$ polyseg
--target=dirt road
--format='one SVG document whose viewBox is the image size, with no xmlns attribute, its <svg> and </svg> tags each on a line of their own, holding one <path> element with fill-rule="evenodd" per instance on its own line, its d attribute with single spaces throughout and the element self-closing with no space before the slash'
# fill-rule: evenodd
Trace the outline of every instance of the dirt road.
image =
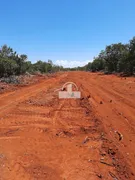
<svg viewBox="0 0 135 180">
<path fill-rule="evenodd" d="M 103 75 L 85 72 L 67 72 L 29 86 L 20 88 L 15 91 L 5 93 L 0 95 L 0 180 L 96 180 L 100 179 L 107 180 L 135 180 L 135 78 L 122 78 L 111 75 Z M 81 99 L 59 99 L 57 90 L 68 81 L 76 83 L 82 95 Z"/>
</svg>

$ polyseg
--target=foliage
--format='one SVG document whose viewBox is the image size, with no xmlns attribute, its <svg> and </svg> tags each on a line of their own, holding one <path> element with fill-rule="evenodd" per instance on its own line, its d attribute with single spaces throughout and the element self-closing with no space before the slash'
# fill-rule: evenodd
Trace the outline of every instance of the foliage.
<svg viewBox="0 0 135 180">
<path fill-rule="evenodd" d="M 28 61 L 28 57 L 24 54 L 18 55 L 16 51 L 6 45 L 3 45 L 0 50 L 0 77 L 8 77 L 14 75 L 19 75 L 23 74 L 27 72 L 32 73 L 36 72 L 45 73 L 54 73 L 60 71 L 90 71 L 94 72 L 99 71 L 103 71 L 107 73 L 124 73 L 127 75 L 131 75 L 135 74 L 135 37 L 132 37 L 134 38 L 130 40 L 128 44 L 116 43 L 118 44 L 113 44 L 106 46 L 105 50 L 102 50 L 99 55 L 95 58 L 94 58 L 93 62 L 90 62 L 86 65 L 82 67 L 68 68 L 64 68 L 61 66 L 54 65 L 50 59 L 46 62 L 39 60 L 36 63 L 32 64 L 31 61 Z"/>
<path fill-rule="evenodd" d="M 105 50 L 102 50 L 100 54 L 92 61 L 94 62 L 89 63 L 85 66 L 86 68 L 86 70 L 93 71 L 99 71 L 104 70 L 104 71 L 109 73 L 120 72 L 125 73 L 128 75 L 133 75 L 135 72 L 135 37 L 131 40 L 130 40 L 129 44 L 124 44 L 120 43 L 114 44 L 107 46 L 106 46 Z"/>
<path fill-rule="evenodd" d="M 14 75 L 19 75 L 23 74 L 27 72 L 32 73 L 37 72 L 35 71 L 42 73 L 51 73 L 56 72 L 64 69 L 63 68 L 62 66 L 57 66 L 53 65 L 52 60 L 48 60 L 48 62 L 44 62 L 40 60 L 33 64 L 32 65 L 31 61 L 27 61 L 28 58 L 27 55 L 24 54 L 18 55 L 16 51 L 12 51 L 14 50 L 6 45 L 3 45 L 0 50 L 0 77 L 8 77 Z"/>
</svg>

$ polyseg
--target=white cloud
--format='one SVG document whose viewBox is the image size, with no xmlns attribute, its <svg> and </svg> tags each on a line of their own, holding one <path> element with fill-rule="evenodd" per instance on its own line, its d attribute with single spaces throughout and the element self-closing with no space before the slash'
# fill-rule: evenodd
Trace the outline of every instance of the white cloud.
<svg viewBox="0 0 135 180">
<path fill-rule="evenodd" d="M 82 61 L 72 60 L 74 61 L 70 60 L 57 60 L 56 59 L 55 64 L 58 65 L 65 67 L 65 68 L 70 67 L 71 68 L 80 66 L 80 67 L 85 65 L 92 60 L 86 60 Z"/>
</svg>

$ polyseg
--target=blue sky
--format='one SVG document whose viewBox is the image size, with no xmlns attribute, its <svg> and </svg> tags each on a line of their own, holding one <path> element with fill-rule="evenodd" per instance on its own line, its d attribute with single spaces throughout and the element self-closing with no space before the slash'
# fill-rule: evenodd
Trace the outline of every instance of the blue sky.
<svg viewBox="0 0 135 180">
<path fill-rule="evenodd" d="M 135 0 L 11 0 L 13 1 L 8 0 L 6 1 L 0 1 L 0 15 L 1 19 L 0 26 L 0 45 L 6 44 L 12 47 L 19 53 L 24 53 L 28 55 L 29 59 L 33 62 L 40 59 L 46 61 L 49 59 L 52 59 L 54 63 L 60 64 L 66 66 L 72 66 L 83 65 L 89 61 L 90 61 L 107 45 L 113 43 L 121 42 L 125 43 L 135 35 Z"/>
</svg>

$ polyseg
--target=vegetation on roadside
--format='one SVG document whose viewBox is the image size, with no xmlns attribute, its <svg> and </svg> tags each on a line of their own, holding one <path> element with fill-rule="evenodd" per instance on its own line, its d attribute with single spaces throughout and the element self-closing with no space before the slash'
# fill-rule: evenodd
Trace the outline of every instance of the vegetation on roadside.
<svg viewBox="0 0 135 180">
<path fill-rule="evenodd" d="M 135 72 L 135 37 L 131 40 L 130 40 L 128 44 L 124 44 L 120 43 L 114 44 L 107 46 L 106 46 L 105 50 L 102 50 L 99 55 L 95 58 L 94 58 L 93 62 L 89 62 L 86 66 L 82 67 L 84 68 L 84 70 L 96 72 L 97 71 L 103 71 L 106 73 L 122 73 L 126 75 L 133 75 Z"/>
<path fill-rule="evenodd" d="M 48 60 L 48 62 L 45 62 L 40 60 L 33 64 L 28 59 L 27 55 L 23 54 L 22 55 L 18 55 L 16 51 L 6 45 L 3 45 L 0 50 L 0 78 L 3 77 L 8 77 L 14 75 L 21 75 L 26 73 L 27 72 L 31 74 L 34 74 L 38 72 L 41 73 L 52 73 L 60 71 L 73 71 L 77 70 L 84 71 L 90 71 L 94 72 L 101 71 L 105 72 L 106 74 L 115 73 L 122 73 L 126 75 L 131 75 L 135 74 L 135 36 L 133 39 L 128 42 L 130 43 L 125 44 L 119 43 L 106 46 L 105 50 L 102 50 L 98 56 L 94 58 L 93 62 L 89 62 L 88 64 L 83 67 L 69 68 L 64 68 L 61 66 L 54 65 L 51 60 Z"/>
<path fill-rule="evenodd" d="M 33 74 L 37 72 L 44 73 L 51 73 L 59 71 L 63 69 L 63 67 L 61 66 L 57 66 L 53 64 L 51 60 L 48 60 L 48 62 L 44 62 L 40 60 L 33 64 L 29 61 L 26 59 L 28 59 L 27 55 L 23 54 L 22 55 L 18 55 L 16 51 L 15 51 L 11 48 L 6 45 L 3 45 L 0 50 L 0 77 L 8 77 L 12 75 L 21 75 L 26 73 L 27 72 Z"/>
</svg>

